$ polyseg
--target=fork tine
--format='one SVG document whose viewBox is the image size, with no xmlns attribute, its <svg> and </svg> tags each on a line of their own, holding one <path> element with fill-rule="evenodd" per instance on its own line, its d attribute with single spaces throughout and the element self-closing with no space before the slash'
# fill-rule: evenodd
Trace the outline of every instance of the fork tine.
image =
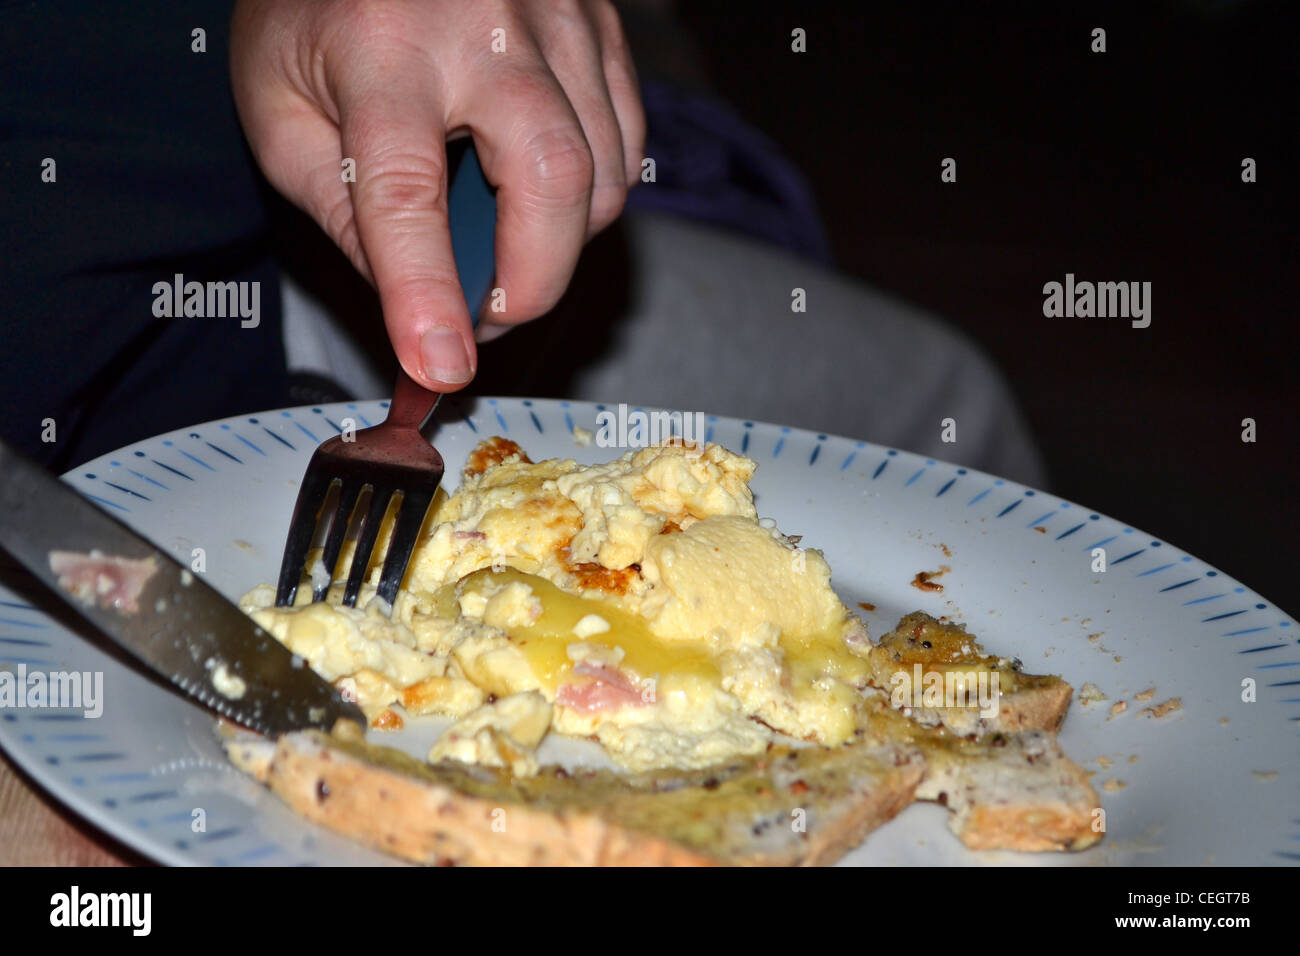
<svg viewBox="0 0 1300 956">
<path fill-rule="evenodd" d="M 306 556 L 315 532 L 317 515 L 332 482 L 330 478 L 309 466 L 303 478 L 295 504 L 278 579 L 276 606 L 289 606 L 293 604 L 304 569 Z"/>
<path fill-rule="evenodd" d="M 377 539 L 380 526 L 393 492 L 391 488 L 373 487 L 371 498 L 353 557 L 342 603 L 349 607 L 354 607 Z"/>
<path fill-rule="evenodd" d="M 313 602 L 319 602 L 324 600 L 334 579 L 336 567 L 353 510 L 363 486 L 360 482 L 352 483 L 345 480 L 341 486 L 338 501 L 323 549 L 322 563 L 328 578 L 323 584 L 315 587 L 313 591 Z"/>
<path fill-rule="evenodd" d="M 402 493 L 401 509 L 398 515 L 381 575 L 378 594 L 391 607 L 405 573 L 423 522 L 433 497 L 433 492 L 407 490 Z"/>
</svg>

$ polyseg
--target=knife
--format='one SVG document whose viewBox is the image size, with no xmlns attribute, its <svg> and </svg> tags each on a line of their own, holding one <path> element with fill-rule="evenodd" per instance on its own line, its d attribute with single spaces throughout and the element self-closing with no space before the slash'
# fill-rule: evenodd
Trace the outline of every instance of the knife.
<svg viewBox="0 0 1300 956">
<path fill-rule="evenodd" d="M 367 725 L 362 713 L 283 645 L 189 569 L 0 440 L 0 545 L 76 611 L 139 661 L 217 713 L 270 736 L 310 727 L 330 730 L 340 718 Z"/>
</svg>

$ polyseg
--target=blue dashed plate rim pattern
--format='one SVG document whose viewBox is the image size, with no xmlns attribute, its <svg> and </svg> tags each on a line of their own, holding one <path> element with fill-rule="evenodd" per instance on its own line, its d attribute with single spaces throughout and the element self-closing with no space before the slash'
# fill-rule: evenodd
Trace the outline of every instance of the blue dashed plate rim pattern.
<svg viewBox="0 0 1300 956">
<path fill-rule="evenodd" d="M 965 622 L 990 650 L 1023 658 L 1027 671 L 1061 673 L 1076 686 L 1076 701 L 1060 737 L 1068 752 L 1093 773 L 1107 821 L 1107 840 L 1084 854 L 1033 855 L 968 851 L 943 830 L 943 810 L 916 806 L 876 832 L 846 861 L 867 864 L 950 863 L 1102 864 L 1151 863 L 1292 864 L 1300 860 L 1300 765 L 1293 746 L 1300 723 L 1300 640 L 1294 621 L 1270 602 L 1194 556 L 1073 502 L 971 469 L 858 440 L 707 414 L 705 436 L 757 461 L 754 487 L 759 511 L 828 556 L 837 590 L 878 635 L 915 607 Z M 0 668 L 103 671 L 106 713 L 96 721 L 56 709 L 0 708 L 0 747 L 47 791 L 119 841 L 162 863 L 213 865 L 373 864 L 391 860 L 300 820 L 225 762 L 206 712 L 115 661 L 35 607 L 29 598 L 0 587 Z M 388 403 L 373 401 L 268 411 L 178 430 L 110 453 L 64 476 L 69 484 L 188 563 L 202 547 L 211 583 L 232 598 L 273 577 L 298 480 L 313 449 L 352 419 L 359 428 L 382 421 Z M 596 431 L 598 414 L 618 406 L 555 400 L 448 397 L 435 443 L 447 458 L 449 487 L 473 444 L 496 433 L 516 440 L 531 456 L 607 460 L 624 451 L 576 442 L 574 426 Z M 911 586 L 916 570 L 938 572 L 946 590 L 931 594 Z M 1172 697 L 1182 706 L 1159 718 L 1142 710 Z M 1077 700 L 1085 682 L 1107 697 L 1092 704 Z M 1106 549 L 1107 570 L 1093 570 L 1093 549 Z"/>
</svg>

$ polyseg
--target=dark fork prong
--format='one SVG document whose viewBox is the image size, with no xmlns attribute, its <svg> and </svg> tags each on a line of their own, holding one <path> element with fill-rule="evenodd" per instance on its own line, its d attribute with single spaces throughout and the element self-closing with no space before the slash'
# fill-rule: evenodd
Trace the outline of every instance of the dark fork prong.
<svg viewBox="0 0 1300 956">
<path fill-rule="evenodd" d="M 331 477 L 309 470 L 304 476 L 295 505 L 278 580 L 276 599 L 276 606 L 291 606 L 295 600 L 307 553 L 315 533 L 317 517 L 332 482 Z"/>
<path fill-rule="evenodd" d="M 357 432 L 351 439 L 338 435 L 323 442 L 311 456 L 295 506 L 277 587 L 276 606 L 293 605 L 304 576 L 316 578 L 310 586 L 313 602 L 324 601 L 341 576 L 340 557 L 350 524 L 357 527 L 357 541 L 342 594 L 342 605 L 355 608 L 387 512 L 395 494 L 403 496 L 392 542 L 380 576 L 383 596 L 391 607 L 425 517 L 445 470 L 441 457 L 419 430 L 430 416 L 439 396 L 414 384 L 405 373 L 400 371 L 387 421 Z M 323 539 L 320 558 L 325 574 L 305 566 L 312 543 Z M 371 490 L 368 502 L 363 498 L 367 488 Z"/>
<path fill-rule="evenodd" d="M 391 607 L 403 578 L 425 517 L 433 497 L 433 492 L 409 491 L 404 492 L 381 575 L 378 594 Z"/>
<path fill-rule="evenodd" d="M 374 487 L 354 553 L 342 603 L 349 607 L 355 607 L 364 578 L 367 566 L 370 561 L 378 535 L 379 530 L 393 492 L 392 488 Z"/>
<path fill-rule="evenodd" d="M 323 584 L 315 586 L 313 590 L 313 602 L 319 602 L 325 599 L 334 580 L 338 559 L 357 499 L 363 487 L 363 483 L 344 480 L 340 489 L 337 506 L 323 548 L 321 560 L 328 578 Z"/>
</svg>

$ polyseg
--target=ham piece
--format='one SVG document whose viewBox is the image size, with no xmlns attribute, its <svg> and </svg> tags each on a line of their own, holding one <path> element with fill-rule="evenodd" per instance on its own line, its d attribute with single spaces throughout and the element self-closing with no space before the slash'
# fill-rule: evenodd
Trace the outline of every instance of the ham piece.
<svg viewBox="0 0 1300 956">
<path fill-rule="evenodd" d="M 131 559 L 103 554 L 95 549 L 88 554 L 62 551 L 51 551 L 49 557 L 50 568 L 58 577 L 59 586 L 88 606 L 98 605 L 106 609 L 115 609 L 122 613 L 131 614 L 138 612 L 138 600 L 146 583 L 158 571 L 154 558 Z"/>
<path fill-rule="evenodd" d="M 625 674 L 614 668 L 582 662 L 574 666 L 573 673 L 589 680 L 563 684 L 555 695 L 557 705 L 571 708 L 583 714 L 591 714 L 615 711 L 627 706 L 641 706 L 648 703 L 641 691 Z"/>
</svg>

